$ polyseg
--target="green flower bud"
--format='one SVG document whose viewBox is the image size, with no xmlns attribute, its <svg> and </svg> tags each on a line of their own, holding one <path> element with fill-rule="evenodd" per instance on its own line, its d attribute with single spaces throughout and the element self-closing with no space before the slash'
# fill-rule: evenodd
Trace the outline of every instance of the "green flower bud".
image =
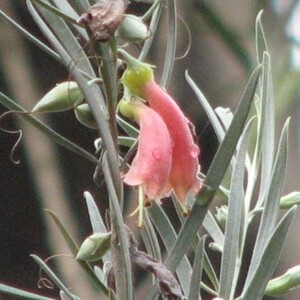
<svg viewBox="0 0 300 300">
<path fill-rule="evenodd" d="M 81 124 L 85 126 L 93 129 L 97 129 L 97 124 L 92 113 L 88 104 L 87 103 L 83 103 L 76 107 L 75 106 L 74 112 L 77 119 Z"/>
<path fill-rule="evenodd" d="M 293 206 L 300 203 L 300 192 L 298 191 L 294 191 L 296 192 L 292 192 L 282 197 L 281 196 L 280 203 L 280 208 L 284 209 L 288 209 Z"/>
<path fill-rule="evenodd" d="M 121 114 L 127 118 L 134 120 L 136 119 L 136 105 L 131 101 L 129 101 L 123 98 L 123 99 L 120 100 L 118 105 L 118 109 Z"/>
<path fill-rule="evenodd" d="M 215 208 L 217 209 L 216 218 L 219 224 L 224 228 L 225 228 L 227 220 L 228 214 L 228 207 L 225 205 L 223 205 L 220 207 Z"/>
<path fill-rule="evenodd" d="M 128 90 L 130 92 L 135 95 L 143 97 L 143 91 L 146 84 L 154 80 L 153 67 L 149 64 L 141 62 L 133 57 L 123 50 L 119 48 L 118 52 L 119 51 L 125 59 L 127 64 L 127 68 L 123 74 L 122 79 L 124 85 Z"/>
<path fill-rule="evenodd" d="M 299 287 L 300 285 L 300 266 L 295 266 L 287 271 L 286 273 L 279 277 L 270 280 L 267 286 L 265 291 L 265 295 L 273 297 L 280 297 L 288 293 L 295 288 Z"/>
<path fill-rule="evenodd" d="M 214 251 L 221 253 L 223 252 L 223 247 L 217 243 L 213 242 L 212 241 L 209 245 L 209 248 L 213 250 Z"/>
<path fill-rule="evenodd" d="M 77 260 L 92 261 L 96 261 L 102 258 L 105 254 L 110 248 L 111 233 L 95 233 L 85 239 L 81 246 L 77 254 L 76 258 Z"/>
<path fill-rule="evenodd" d="M 79 104 L 83 101 L 84 97 L 81 91 L 76 82 L 69 81 L 58 84 L 51 90 L 36 104 L 32 110 L 32 113 L 43 112 L 58 112 L 67 110 L 73 108 Z"/>
<path fill-rule="evenodd" d="M 140 18 L 134 15 L 129 14 L 124 16 L 124 18 L 120 24 L 116 32 L 117 36 L 121 38 L 127 42 L 136 43 L 143 41 L 149 37 L 149 32 L 147 27 Z"/>
</svg>

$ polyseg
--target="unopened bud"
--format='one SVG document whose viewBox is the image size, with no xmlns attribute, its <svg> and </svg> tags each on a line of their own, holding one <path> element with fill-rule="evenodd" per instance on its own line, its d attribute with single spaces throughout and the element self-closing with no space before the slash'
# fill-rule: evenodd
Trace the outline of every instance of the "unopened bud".
<svg viewBox="0 0 300 300">
<path fill-rule="evenodd" d="M 279 277 L 270 280 L 267 286 L 265 291 L 265 295 L 273 297 L 280 297 L 288 293 L 295 288 L 299 287 L 300 285 L 300 266 L 296 266 L 294 267 L 289 269 L 286 273 Z"/>
<path fill-rule="evenodd" d="M 79 104 L 83 101 L 84 97 L 81 91 L 76 82 L 72 81 L 69 81 L 58 84 L 52 89 L 36 104 L 32 110 L 32 113 L 43 112 L 58 112 L 67 110 L 72 108 Z"/>
<path fill-rule="evenodd" d="M 280 208 L 285 209 L 287 209 L 291 207 L 300 203 L 300 192 L 298 191 L 294 191 L 296 192 L 292 192 L 282 197 L 281 196 L 280 203 Z"/>
<path fill-rule="evenodd" d="M 136 107 L 132 101 L 129 101 L 123 98 L 119 101 L 118 108 L 119 112 L 124 116 L 127 118 L 131 119 L 135 119 L 136 117 Z"/>
<path fill-rule="evenodd" d="M 222 207 L 216 207 L 217 211 L 216 215 L 215 215 L 218 222 L 223 228 L 225 228 L 227 220 L 228 214 L 228 207 L 224 205 L 220 206 Z"/>
<path fill-rule="evenodd" d="M 80 105 L 76 107 L 75 106 L 74 112 L 77 120 L 83 125 L 90 128 L 95 129 L 97 128 L 97 124 L 95 120 L 91 110 L 88 104 L 86 103 L 84 103 Z"/>
<path fill-rule="evenodd" d="M 85 239 L 80 248 L 77 254 L 76 258 L 77 260 L 94 261 L 100 260 L 110 248 L 111 233 L 95 233 Z"/>
<path fill-rule="evenodd" d="M 223 248 L 220 244 L 213 242 L 212 241 L 209 245 L 209 248 L 213 250 L 214 251 L 221 253 L 223 252 Z"/>
<path fill-rule="evenodd" d="M 149 36 L 149 32 L 147 27 L 140 18 L 134 15 L 129 14 L 124 16 L 124 18 L 120 24 L 116 32 L 116 35 L 127 42 L 136 43 L 141 42 L 148 38 Z"/>
</svg>

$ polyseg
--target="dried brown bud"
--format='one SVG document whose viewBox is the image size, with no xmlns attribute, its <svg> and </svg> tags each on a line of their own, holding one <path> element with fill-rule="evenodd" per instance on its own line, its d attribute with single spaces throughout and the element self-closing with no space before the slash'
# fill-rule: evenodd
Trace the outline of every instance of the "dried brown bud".
<svg viewBox="0 0 300 300">
<path fill-rule="evenodd" d="M 118 27 L 124 17 L 124 12 L 129 2 L 125 0 L 101 0 L 94 5 L 90 7 L 88 11 L 81 16 L 76 23 L 87 25 L 91 31 L 94 39 L 101 42 L 106 42 L 111 39 L 115 31 Z"/>
</svg>

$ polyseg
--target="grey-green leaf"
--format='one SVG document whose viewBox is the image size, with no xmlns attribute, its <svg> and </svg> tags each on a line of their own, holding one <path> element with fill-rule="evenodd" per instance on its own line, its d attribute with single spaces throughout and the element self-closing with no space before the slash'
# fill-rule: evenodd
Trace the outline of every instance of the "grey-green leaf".
<svg viewBox="0 0 300 300">
<path fill-rule="evenodd" d="M 262 299 L 268 282 L 270 279 L 276 268 L 279 257 L 293 216 L 296 210 L 295 206 L 288 211 L 279 223 L 272 234 L 269 240 L 267 245 L 262 254 L 260 262 L 249 284 L 245 288 L 241 296 L 242 300 L 253 300 Z"/>
<path fill-rule="evenodd" d="M 197 197 L 190 214 L 184 223 L 179 233 L 178 238 L 172 249 L 166 262 L 167 267 L 172 270 L 176 267 L 191 243 L 203 220 L 206 214 L 207 209 L 215 194 L 216 193 L 233 155 L 240 136 L 242 132 L 250 110 L 252 102 L 256 89 L 261 70 L 261 66 L 258 66 L 251 75 L 240 104 L 235 114 L 230 127 L 229 128 L 222 143 L 219 148 L 209 170 L 200 193 Z"/>
<path fill-rule="evenodd" d="M 257 270 L 260 267 L 262 254 L 269 241 L 271 234 L 275 228 L 279 211 L 279 205 L 281 194 L 282 189 L 284 181 L 284 177 L 287 160 L 287 148 L 288 128 L 289 120 L 287 120 L 283 129 L 278 148 L 277 154 L 272 173 L 272 175 L 268 184 L 268 190 L 266 196 L 265 205 L 257 236 L 255 245 L 245 285 L 246 288 Z"/>
<path fill-rule="evenodd" d="M 190 287 L 189 291 L 188 300 L 201 300 L 200 291 L 200 284 L 202 275 L 203 265 L 204 249 L 206 236 L 203 236 L 199 241 L 196 249 L 195 254 L 191 279 Z"/>
<path fill-rule="evenodd" d="M 248 123 L 241 137 L 233 171 L 230 190 L 230 194 L 228 206 L 228 214 L 225 232 L 225 240 L 221 263 L 220 285 L 219 294 L 219 298 L 229 299 L 234 294 L 235 288 L 237 282 L 238 270 L 236 267 L 240 259 L 239 255 L 240 253 L 240 237 L 243 230 L 244 212 L 244 203 L 242 199 L 244 199 L 244 186 L 245 162 L 247 150 L 247 146 L 254 118 L 252 118 Z"/>
<path fill-rule="evenodd" d="M 151 206 L 148 209 L 148 211 L 153 223 L 162 239 L 167 251 L 170 251 L 176 240 L 177 236 L 175 231 L 168 217 L 163 210 L 157 203 L 153 202 Z M 189 287 L 189 275 L 192 270 L 189 262 L 186 256 L 184 257 L 176 269 L 177 274 L 180 282 L 184 291 L 184 294 L 187 294 Z"/>
<path fill-rule="evenodd" d="M 211 124 L 212 125 L 220 143 L 223 139 L 225 135 L 225 131 L 215 112 L 202 92 L 190 76 L 186 70 L 185 75 L 185 77 L 188 83 L 195 94 L 199 102 L 209 119 Z"/>
<path fill-rule="evenodd" d="M 264 32 L 262 25 L 261 16 L 262 18 L 263 11 L 261 10 L 258 14 L 256 20 L 256 27 L 255 34 L 256 44 L 256 51 L 257 55 L 258 63 L 262 63 L 263 59 L 263 53 L 266 51 L 268 51 L 267 46 L 266 40 Z"/>
<path fill-rule="evenodd" d="M 21 297 L 22 299 L 41 300 L 54 300 L 54 298 L 45 297 L 40 295 L 23 290 L 18 288 L 3 284 L 0 284 L 0 293 L 2 293 L 13 296 Z"/>
<path fill-rule="evenodd" d="M 168 0 L 167 10 L 168 16 L 167 21 L 168 19 L 168 24 L 167 41 L 165 57 L 164 65 L 160 82 L 161 87 L 167 87 L 170 81 L 173 69 L 176 52 L 177 38 L 177 14 L 176 1 L 174 0 Z"/>
</svg>

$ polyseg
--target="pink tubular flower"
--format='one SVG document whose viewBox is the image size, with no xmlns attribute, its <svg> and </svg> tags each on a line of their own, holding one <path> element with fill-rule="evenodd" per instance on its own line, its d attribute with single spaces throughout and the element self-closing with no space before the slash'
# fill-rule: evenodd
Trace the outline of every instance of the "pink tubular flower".
<svg viewBox="0 0 300 300">
<path fill-rule="evenodd" d="M 121 100 L 119 104 L 119 111 L 127 117 L 132 118 L 139 124 L 140 128 L 139 143 L 137 153 L 131 165 L 129 172 L 125 175 L 124 180 L 125 183 L 131 186 L 142 186 L 145 193 L 150 199 L 159 199 L 169 194 L 171 190 L 168 180 L 171 168 L 172 154 L 172 149 L 170 136 L 166 125 L 158 113 L 140 102 L 139 103 L 131 101 Z"/>
<path fill-rule="evenodd" d="M 191 191 L 195 194 L 200 190 L 201 185 L 197 175 L 200 167 L 198 162 L 198 158 L 200 151 L 197 145 L 194 143 L 192 134 L 189 125 L 189 121 L 176 103 L 161 87 L 152 80 L 144 85 L 142 91 L 142 95 L 149 103 L 150 107 L 160 115 L 168 127 L 172 142 L 172 165 L 169 180 L 176 196 L 180 202 L 184 204 L 186 202 L 187 194 Z"/>
<path fill-rule="evenodd" d="M 200 151 L 197 145 L 194 143 L 192 134 L 189 127 L 189 121 L 185 116 L 177 104 L 154 80 L 153 70 L 151 66 L 137 60 L 123 51 L 121 51 L 122 55 L 127 59 L 127 68 L 122 77 L 124 86 L 133 94 L 142 97 L 149 103 L 150 107 L 160 115 L 168 128 L 172 144 L 172 163 L 169 180 L 171 187 L 185 212 L 187 212 L 185 205 L 189 191 L 195 194 L 201 189 L 201 181 L 196 177 L 200 168 L 198 158 Z"/>
</svg>

